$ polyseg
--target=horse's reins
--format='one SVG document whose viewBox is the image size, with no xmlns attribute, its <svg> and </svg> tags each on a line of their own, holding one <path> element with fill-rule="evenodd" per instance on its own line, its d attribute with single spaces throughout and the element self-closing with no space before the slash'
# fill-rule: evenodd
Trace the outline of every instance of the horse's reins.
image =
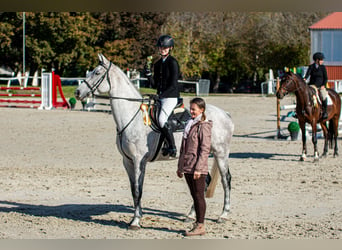
<svg viewBox="0 0 342 250">
<path fill-rule="evenodd" d="M 108 96 L 100 95 L 96 95 L 95 92 L 101 84 L 105 78 L 106 77 L 109 84 L 110 89 L 111 87 L 111 83 L 109 75 L 109 71 L 112 65 L 112 63 L 111 61 L 108 68 L 101 64 L 99 65 L 106 69 L 106 71 L 96 83 L 92 86 L 85 80 L 83 81 L 87 86 L 94 97 L 105 99 L 118 99 L 130 101 L 135 101 L 143 103 L 145 101 L 150 99 L 144 98 L 132 98 L 120 97 Z M 140 106 L 139 108 L 132 118 L 131 119 L 124 127 L 121 131 L 116 130 L 118 134 L 121 138 L 121 136 L 124 131 L 132 122 L 140 111 Z"/>
</svg>

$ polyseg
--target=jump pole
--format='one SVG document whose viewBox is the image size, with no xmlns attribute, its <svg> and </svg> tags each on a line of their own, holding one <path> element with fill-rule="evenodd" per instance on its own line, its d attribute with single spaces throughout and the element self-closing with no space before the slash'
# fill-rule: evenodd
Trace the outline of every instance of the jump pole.
<svg viewBox="0 0 342 250">
<path fill-rule="evenodd" d="M 281 138 L 280 129 L 280 100 L 277 96 L 276 100 L 277 112 L 277 138 L 279 139 Z M 277 77 L 276 86 L 276 92 L 278 92 L 280 85 L 279 77 Z"/>
</svg>

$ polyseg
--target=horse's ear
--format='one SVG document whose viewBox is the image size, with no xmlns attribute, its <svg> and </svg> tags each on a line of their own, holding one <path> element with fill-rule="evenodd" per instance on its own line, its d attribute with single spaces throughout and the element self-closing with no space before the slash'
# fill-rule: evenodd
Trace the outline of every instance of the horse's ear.
<svg viewBox="0 0 342 250">
<path fill-rule="evenodd" d="M 104 65 L 108 65 L 110 63 L 108 59 L 101 53 L 99 53 L 98 56 L 99 60 L 99 64 Z"/>
<path fill-rule="evenodd" d="M 100 53 L 98 54 L 99 64 L 102 64 L 103 62 L 103 58 L 104 56 Z"/>
</svg>

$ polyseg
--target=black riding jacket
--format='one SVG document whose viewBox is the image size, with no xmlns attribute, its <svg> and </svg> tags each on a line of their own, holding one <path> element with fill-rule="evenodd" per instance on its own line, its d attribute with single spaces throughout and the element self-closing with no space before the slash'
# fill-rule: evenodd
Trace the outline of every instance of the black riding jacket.
<svg viewBox="0 0 342 250">
<path fill-rule="evenodd" d="M 310 75 L 309 85 L 314 85 L 318 88 L 319 88 L 323 85 L 325 87 L 328 80 L 327 73 L 325 65 L 319 65 L 319 67 L 317 69 L 314 62 L 313 64 L 309 65 L 309 67 L 306 73 L 304 78 L 307 79 Z"/>
<path fill-rule="evenodd" d="M 154 64 L 154 72 L 153 76 L 148 77 L 149 82 L 151 83 L 152 87 L 157 89 L 157 93 L 160 98 L 179 98 L 178 80 L 180 75 L 179 70 L 179 66 L 177 60 L 173 57 L 169 55 L 164 62 L 162 58 Z"/>
</svg>

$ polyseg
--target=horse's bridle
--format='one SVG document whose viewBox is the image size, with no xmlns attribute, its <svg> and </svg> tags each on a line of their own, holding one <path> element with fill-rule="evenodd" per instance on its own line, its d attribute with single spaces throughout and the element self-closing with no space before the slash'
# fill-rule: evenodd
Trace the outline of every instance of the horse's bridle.
<svg viewBox="0 0 342 250">
<path fill-rule="evenodd" d="M 97 96 L 94 93 L 98 88 L 101 84 L 105 78 L 106 76 L 107 78 L 107 80 L 109 84 L 109 87 L 111 87 L 109 76 L 109 71 L 112 65 L 111 61 L 108 68 L 106 68 L 101 62 L 100 66 L 104 67 L 106 70 L 106 71 L 96 83 L 96 84 L 93 85 L 95 86 L 91 86 L 86 80 L 82 81 L 86 84 L 90 91 L 93 96 Z"/>
<path fill-rule="evenodd" d="M 298 83 L 298 87 L 292 91 L 288 91 L 290 90 L 282 85 L 284 84 L 281 84 L 280 89 L 282 90 L 286 90 L 285 91 L 286 94 L 283 95 L 285 95 L 290 92 L 295 92 L 300 89 L 303 87 L 301 85 L 300 87 Z M 292 78 L 290 79 L 286 79 L 286 83 L 289 83 L 290 81 L 295 82 Z M 283 91 L 281 92 L 284 93 Z"/>
<path fill-rule="evenodd" d="M 106 77 L 109 85 L 110 90 L 111 88 L 111 84 L 109 75 L 109 71 L 112 65 L 112 63 L 111 61 L 108 68 L 104 66 L 101 62 L 100 66 L 104 67 L 106 70 L 106 72 L 100 77 L 96 83 L 92 86 L 86 80 L 82 81 L 86 84 L 90 91 L 93 96 L 96 97 L 104 99 L 120 99 L 130 101 L 135 101 L 143 103 L 145 101 L 150 99 L 142 98 L 132 98 L 120 97 L 108 96 L 100 95 L 96 95 L 95 92 L 99 87 Z M 140 111 L 140 106 L 137 111 L 130 120 L 121 130 L 120 132 L 117 128 L 117 132 L 120 137 L 124 131 L 132 122 Z"/>
</svg>

